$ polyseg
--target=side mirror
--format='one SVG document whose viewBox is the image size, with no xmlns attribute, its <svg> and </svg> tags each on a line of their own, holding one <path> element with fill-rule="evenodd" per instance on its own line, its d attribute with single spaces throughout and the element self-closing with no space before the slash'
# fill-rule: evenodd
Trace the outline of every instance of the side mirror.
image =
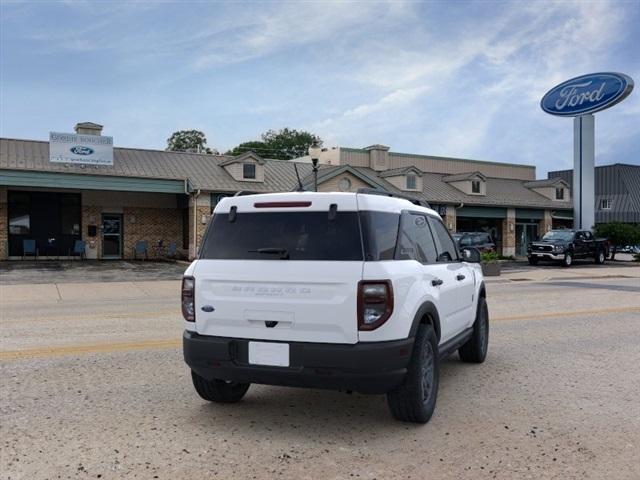
<svg viewBox="0 0 640 480">
<path fill-rule="evenodd" d="M 477 248 L 473 247 L 464 247 L 461 252 L 463 259 L 463 261 L 471 263 L 481 263 L 481 256 L 480 252 Z"/>
</svg>

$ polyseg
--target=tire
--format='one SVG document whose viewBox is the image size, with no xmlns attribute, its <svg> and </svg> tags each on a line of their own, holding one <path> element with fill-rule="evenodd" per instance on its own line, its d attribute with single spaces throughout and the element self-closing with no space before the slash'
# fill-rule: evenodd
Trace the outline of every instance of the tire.
<svg viewBox="0 0 640 480">
<path fill-rule="evenodd" d="M 487 304 L 485 297 L 480 297 L 478 303 L 476 318 L 474 323 L 472 336 L 467 342 L 458 349 L 458 351 L 461 361 L 469 363 L 481 363 L 485 361 L 488 349 L 489 331 L 489 317 Z"/>
<path fill-rule="evenodd" d="M 208 380 L 200 376 L 192 371 L 191 374 L 194 387 L 199 396 L 205 400 L 218 403 L 237 403 L 243 398 L 250 386 L 250 383 L 244 383 L 228 382 L 216 379 Z"/>
<path fill-rule="evenodd" d="M 604 264 L 606 259 L 606 255 L 604 251 L 602 250 L 601 250 L 597 252 L 595 258 L 595 263 L 600 265 Z"/>
<path fill-rule="evenodd" d="M 438 341 L 433 327 L 429 324 L 420 326 L 417 333 L 406 377 L 401 385 L 387 394 L 387 398 L 390 411 L 395 419 L 406 422 L 421 423 L 427 423 L 431 417 L 435 409 L 439 380 L 439 370 Z"/>
<path fill-rule="evenodd" d="M 567 268 L 571 266 L 573 263 L 573 257 L 571 252 L 566 252 L 564 258 L 561 262 L 562 266 Z"/>
<path fill-rule="evenodd" d="M 534 266 L 538 264 L 539 260 L 538 258 L 532 257 L 528 257 L 528 261 L 530 265 L 534 265 Z"/>
</svg>

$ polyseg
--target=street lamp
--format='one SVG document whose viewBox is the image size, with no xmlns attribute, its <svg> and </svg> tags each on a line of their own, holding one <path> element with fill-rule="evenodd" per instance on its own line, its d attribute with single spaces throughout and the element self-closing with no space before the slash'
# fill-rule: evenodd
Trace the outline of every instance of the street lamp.
<svg viewBox="0 0 640 480">
<path fill-rule="evenodd" d="M 320 142 L 318 140 L 314 140 L 308 150 L 309 155 L 311 159 L 313 167 L 314 179 L 314 191 L 318 192 L 318 186 L 317 182 L 318 174 L 318 164 L 320 155 L 322 150 Z"/>
</svg>

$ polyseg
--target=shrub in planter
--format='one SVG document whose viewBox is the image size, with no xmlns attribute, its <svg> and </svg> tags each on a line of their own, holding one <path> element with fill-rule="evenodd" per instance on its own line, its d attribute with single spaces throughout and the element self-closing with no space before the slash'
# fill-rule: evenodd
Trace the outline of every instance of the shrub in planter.
<svg viewBox="0 0 640 480">
<path fill-rule="evenodd" d="M 481 263 L 483 275 L 488 276 L 499 276 L 501 272 L 501 265 L 499 262 L 499 255 L 495 252 L 485 252 L 481 254 Z"/>
</svg>

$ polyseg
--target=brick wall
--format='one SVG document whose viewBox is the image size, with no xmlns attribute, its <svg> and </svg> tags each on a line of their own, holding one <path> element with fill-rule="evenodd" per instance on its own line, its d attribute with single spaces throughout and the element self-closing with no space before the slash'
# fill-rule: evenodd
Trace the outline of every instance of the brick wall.
<svg viewBox="0 0 640 480">
<path fill-rule="evenodd" d="M 189 202 L 189 258 L 194 259 L 202 242 L 202 239 L 206 228 L 206 224 L 211 216 L 211 209 L 209 195 L 207 194 L 201 194 L 200 197 L 191 196 Z M 193 226 L 194 219 L 196 223 L 195 230 L 195 236 L 196 240 L 194 246 L 194 224 Z M 194 207 L 195 209 L 195 220 L 194 217 Z M 204 218 L 205 223 L 202 222 Z"/>
<path fill-rule="evenodd" d="M 509 256 L 515 256 L 516 239 L 515 228 L 516 213 L 514 208 L 509 208 L 507 211 L 507 218 L 503 220 L 502 225 L 502 255 Z"/>
<path fill-rule="evenodd" d="M 545 210 L 544 213 L 544 217 L 539 223 L 539 229 L 538 233 L 540 237 L 541 236 L 543 235 L 547 232 L 552 229 L 553 221 L 552 216 L 552 212 L 549 210 Z"/>
<path fill-rule="evenodd" d="M 134 259 L 133 249 L 138 241 L 147 241 L 149 258 L 157 257 L 157 252 L 154 248 L 161 239 L 166 250 L 170 242 L 175 242 L 179 249 L 182 244 L 182 215 L 180 209 L 154 208 L 127 207 L 123 208 L 123 229 L 124 233 L 123 246 L 123 259 Z"/>
<path fill-rule="evenodd" d="M 92 259 L 101 258 L 102 253 L 101 248 L 100 228 L 101 222 L 101 207 L 93 206 L 85 206 L 83 205 L 81 209 L 81 226 L 82 230 L 81 235 L 86 244 L 86 254 L 88 259 Z M 97 228 L 96 236 L 92 237 L 88 236 L 88 225 L 95 225 Z"/>
<path fill-rule="evenodd" d="M 451 205 L 446 205 L 446 214 L 443 219 L 444 223 L 451 232 L 457 232 L 457 220 L 456 207 Z"/>
</svg>

